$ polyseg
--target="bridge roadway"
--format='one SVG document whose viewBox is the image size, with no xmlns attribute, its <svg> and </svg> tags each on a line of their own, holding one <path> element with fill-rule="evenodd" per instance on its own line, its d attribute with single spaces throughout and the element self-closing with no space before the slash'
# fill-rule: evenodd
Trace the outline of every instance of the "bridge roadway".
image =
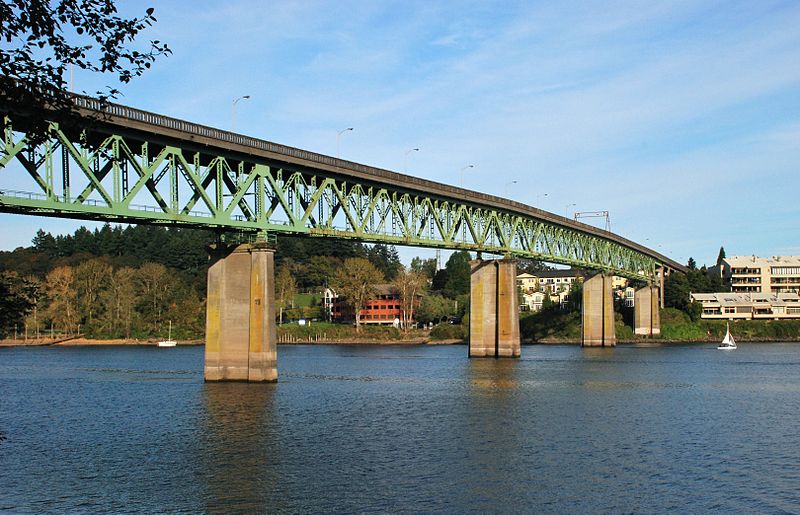
<svg viewBox="0 0 800 515">
<path fill-rule="evenodd" d="M 116 104 L 103 105 L 90 97 L 74 96 L 75 103 L 87 120 L 85 134 L 80 137 L 55 128 L 52 141 L 33 150 L 25 148 L 24 132 L 15 131 L 7 118 L 1 167 L 5 168 L 16 156 L 40 191 L 13 191 L 0 185 L 0 211 L 131 223 L 184 224 L 223 231 L 280 232 L 358 239 L 362 241 L 477 251 L 509 256 L 526 257 L 652 281 L 659 267 L 685 272 L 684 266 L 655 251 L 616 234 L 518 202 L 266 141 Z"/>
<path fill-rule="evenodd" d="M 683 266 L 661 254 L 615 234 L 517 202 L 265 141 L 115 104 L 104 106 L 89 97 L 75 96 L 74 101 L 83 119 L 78 129 L 51 124 L 50 139 L 36 145 L 28 143 L 23 114 L 5 116 L 0 158 L 0 212 L 142 224 L 181 225 L 225 232 L 242 231 L 260 235 L 254 243 L 238 245 L 217 244 L 210 249 L 204 377 L 208 381 L 277 381 L 273 251 L 262 237 L 273 232 L 475 251 L 502 255 L 504 259 L 472 262 L 469 357 L 519 357 L 520 343 L 515 261 L 508 258 L 525 257 L 591 269 L 600 272 L 583 283 L 583 345 L 612 346 L 616 344 L 610 274 L 641 280 L 648 284 L 636 291 L 635 333 L 650 336 L 659 333 L 657 281 L 669 270 L 686 271 Z M 8 178 L 29 180 L 33 191 L 15 191 L 4 185 Z"/>
</svg>

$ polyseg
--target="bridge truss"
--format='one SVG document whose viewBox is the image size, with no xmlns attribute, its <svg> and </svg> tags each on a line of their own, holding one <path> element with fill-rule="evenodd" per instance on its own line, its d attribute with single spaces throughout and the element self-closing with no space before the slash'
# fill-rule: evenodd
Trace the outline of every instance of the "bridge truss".
<svg viewBox="0 0 800 515">
<path fill-rule="evenodd" d="M 62 130 L 57 124 L 51 124 L 49 139 L 38 145 L 30 144 L 25 133 L 5 117 L 3 138 L 0 150 L 0 211 L 26 214 L 140 224 L 177 225 L 215 230 L 221 233 L 286 233 L 436 248 L 457 249 L 528 258 L 592 269 L 652 282 L 660 265 L 681 266 L 615 235 L 522 204 L 266 142 L 120 106 L 112 106 L 125 113 L 111 112 L 104 123 L 90 123 L 81 131 Z"/>
</svg>

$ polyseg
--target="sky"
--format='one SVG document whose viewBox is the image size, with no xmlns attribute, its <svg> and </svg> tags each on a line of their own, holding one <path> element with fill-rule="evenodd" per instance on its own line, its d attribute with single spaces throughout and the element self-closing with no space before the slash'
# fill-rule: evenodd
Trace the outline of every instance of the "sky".
<svg viewBox="0 0 800 515">
<path fill-rule="evenodd" d="M 138 41 L 165 40 L 174 53 L 158 60 L 150 71 L 123 87 L 119 103 L 223 129 L 232 128 L 234 99 L 250 95 L 235 105 L 235 129 L 243 134 L 433 180 L 509 198 L 571 218 L 575 212 L 609 211 L 612 231 L 685 263 L 691 256 L 699 263 L 714 264 L 721 245 L 728 255 L 800 255 L 800 2 L 792 1 L 448 1 L 173 1 L 124 3 L 124 15 L 140 14 L 152 4 L 158 23 L 140 35 Z M 38 228 L 57 234 L 70 233 L 85 222 L 1 214 L 2 250 L 28 245 Z M 74 90 L 92 92 L 114 83 L 112 78 L 74 72 Z M 434 251 L 400 248 L 405 264 L 415 255 L 431 257 Z M 588 222 L 603 227 L 603 219 L 584 219 Z M 0 189 L 7 179 L 0 170 Z"/>
</svg>

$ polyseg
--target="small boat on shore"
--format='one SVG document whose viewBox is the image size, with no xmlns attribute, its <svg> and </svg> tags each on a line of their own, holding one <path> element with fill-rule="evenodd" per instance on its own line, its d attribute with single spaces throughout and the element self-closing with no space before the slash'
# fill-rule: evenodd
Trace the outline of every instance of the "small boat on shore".
<svg viewBox="0 0 800 515">
<path fill-rule="evenodd" d="M 176 341 L 171 339 L 171 319 L 169 322 L 168 337 L 166 340 L 162 340 L 157 343 L 158 347 L 176 347 L 177 343 Z"/>
<path fill-rule="evenodd" d="M 730 332 L 729 328 L 729 324 L 726 324 L 726 334 L 724 338 L 720 344 L 717 348 L 719 350 L 733 350 L 737 349 L 736 343 Z"/>
</svg>

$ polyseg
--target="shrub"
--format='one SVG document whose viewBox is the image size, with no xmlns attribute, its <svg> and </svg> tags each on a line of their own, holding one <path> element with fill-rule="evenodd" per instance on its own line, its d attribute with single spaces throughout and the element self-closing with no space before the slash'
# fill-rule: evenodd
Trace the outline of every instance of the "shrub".
<svg viewBox="0 0 800 515">
<path fill-rule="evenodd" d="M 433 327 L 430 332 L 430 339 L 435 341 L 448 340 L 467 340 L 467 331 L 466 326 L 459 324 L 442 323 Z"/>
</svg>

